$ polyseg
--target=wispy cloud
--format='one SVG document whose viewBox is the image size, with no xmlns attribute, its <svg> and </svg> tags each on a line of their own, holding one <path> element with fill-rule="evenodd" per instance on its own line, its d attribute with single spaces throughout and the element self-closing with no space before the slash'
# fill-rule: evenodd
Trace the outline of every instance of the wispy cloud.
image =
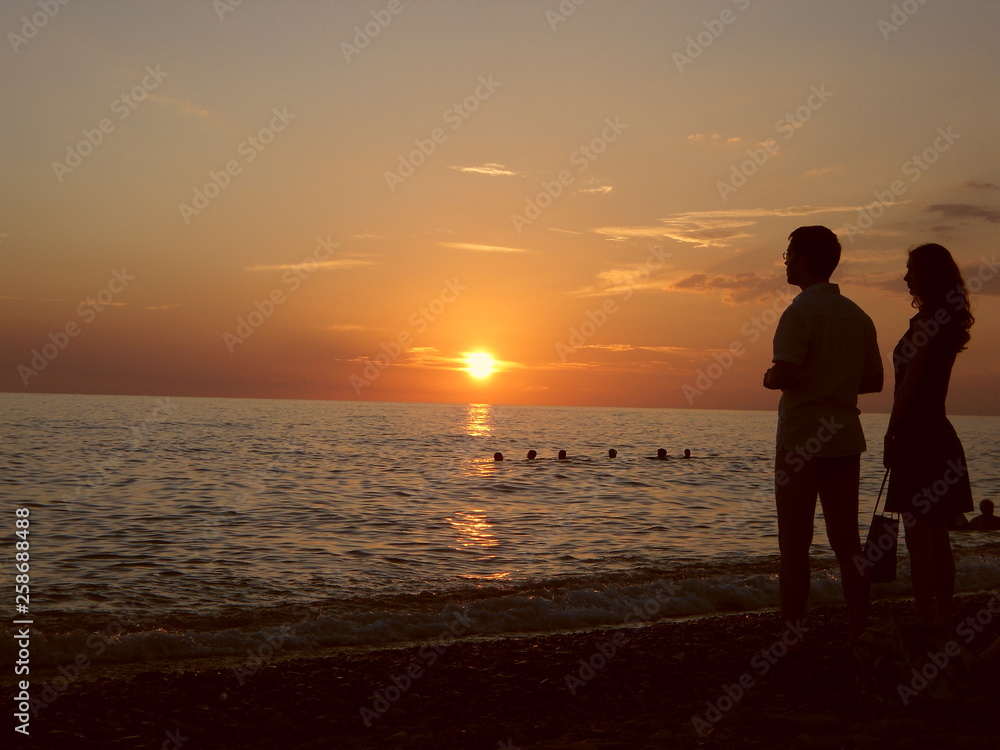
<svg viewBox="0 0 1000 750">
<path fill-rule="evenodd" d="M 527 253 L 535 252 L 534 251 L 522 248 L 515 248 L 503 246 L 455 242 L 441 242 L 440 245 L 446 247 L 483 252 Z"/>
<path fill-rule="evenodd" d="M 740 143 L 743 138 L 736 136 L 726 138 L 718 133 L 705 134 L 703 133 L 695 133 L 687 136 L 685 140 L 698 143 L 703 143 L 722 144 L 720 143 L 733 144 Z"/>
<path fill-rule="evenodd" d="M 634 265 L 603 269 L 596 274 L 597 284 L 584 287 L 569 293 L 572 297 L 586 297 L 620 295 L 627 295 L 635 291 L 652 290 L 663 290 L 666 284 L 657 280 L 651 272 L 648 266 L 643 264 Z"/>
<path fill-rule="evenodd" d="M 217 123 L 217 118 L 206 108 L 193 102 L 165 96 L 155 93 L 147 93 L 147 99 L 175 112 L 185 115 L 207 120 Z"/>
<path fill-rule="evenodd" d="M 351 258 L 323 261 L 318 261 L 306 263 L 301 262 L 295 263 L 250 266 L 243 270 L 253 272 L 287 270 L 337 270 L 347 270 L 359 267 L 374 265 L 374 261 L 363 260 Z"/>
<path fill-rule="evenodd" d="M 610 192 L 613 190 L 613 186 L 602 185 L 588 188 L 582 188 L 575 191 L 578 193 L 582 193 L 605 194 Z"/>
<path fill-rule="evenodd" d="M 945 216 L 955 218 L 965 218 L 982 219 L 990 223 L 1000 223 L 1000 209 L 995 209 L 969 204 L 934 204 L 927 207 L 924 211 L 931 212 L 938 212 Z"/>
<path fill-rule="evenodd" d="M 745 230 L 764 219 L 794 217 L 828 213 L 846 213 L 857 212 L 867 206 L 793 206 L 780 208 L 732 209 L 680 213 L 659 220 L 661 224 L 650 226 L 624 226 L 600 227 L 593 230 L 597 233 L 617 237 L 663 237 L 701 247 L 730 247 L 738 240 L 753 236 Z"/>
<path fill-rule="evenodd" d="M 327 330 L 347 332 L 345 331 L 376 330 L 374 327 L 357 324 L 329 324 L 322 327 Z"/>
<path fill-rule="evenodd" d="M 734 305 L 744 303 L 771 299 L 786 291 L 788 286 L 784 276 L 761 276 L 755 272 L 741 272 L 730 275 L 698 273 L 690 275 L 675 282 L 670 286 L 670 290 L 695 293 L 710 293 L 723 292 L 723 302 Z"/>
<path fill-rule="evenodd" d="M 470 166 L 452 165 L 450 168 L 459 172 L 485 175 L 490 176 L 523 176 L 527 173 L 515 171 L 508 169 L 503 165 L 495 163 L 486 163 L 486 164 L 475 166 Z"/>
<path fill-rule="evenodd" d="M 969 180 L 965 182 L 965 186 L 970 188 L 984 190 L 1000 190 L 1000 185 L 988 182 L 980 182 Z"/>
<path fill-rule="evenodd" d="M 673 354 L 680 354 L 688 351 L 686 347 L 663 346 L 648 346 L 618 343 L 620 344 L 587 344 L 575 348 L 580 349 L 598 349 L 616 352 L 627 352 L 646 351 Z"/>
</svg>

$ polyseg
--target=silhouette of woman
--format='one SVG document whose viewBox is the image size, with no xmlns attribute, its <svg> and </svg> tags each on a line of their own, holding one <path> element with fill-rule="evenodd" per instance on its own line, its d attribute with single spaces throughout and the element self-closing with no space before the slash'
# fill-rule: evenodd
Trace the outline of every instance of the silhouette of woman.
<svg viewBox="0 0 1000 750">
<path fill-rule="evenodd" d="M 974 319 L 970 311 L 968 294 L 962 275 L 948 250 L 939 244 L 925 244 L 910 250 L 904 279 L 913 298 L 911 305 L 918 310 L 893 352 L 895 380 L 894 400 L 884 445 L 884 465 L 891 469 L 886 510 L 904 513 L 905 541 L 910 554 L 913 591 L 918 617 L 925 622 L 951 625 L 955 567 L 948 530 L 949 521 L 958 514 L 974 509 L 963 447 L 945 412 L 945 402 L 952 370 L 957 354 L 966 348 Z"/>
</svg>

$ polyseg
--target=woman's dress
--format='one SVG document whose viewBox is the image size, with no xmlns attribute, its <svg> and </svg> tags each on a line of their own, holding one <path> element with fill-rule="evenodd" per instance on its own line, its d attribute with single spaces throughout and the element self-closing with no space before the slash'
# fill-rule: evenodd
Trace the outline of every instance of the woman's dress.
<svg viewBox="0 0 1000 750">
<path fill-rule="evenodd" d="M 912 513 L 917 516 L 943 516 L 951 520 L 958 514 L 972 511 L 974 507 L 963 446 L 945 412 L 945 404 L 951 373 L 957 354 L 954 337 L 958 335 L 954 327 L 946 324 L 950 316 L 946 312 L 937 316 L 919 313 L 910 320 L 909 328 L 894 349 L 893 360 L 896 393 L 902 383 L 909 363 L 919 348 L 928 347 L 910 410 L 901 416 L 892 441 L 892 463 L 886 505 L 887 511 Z"/>
</svg>

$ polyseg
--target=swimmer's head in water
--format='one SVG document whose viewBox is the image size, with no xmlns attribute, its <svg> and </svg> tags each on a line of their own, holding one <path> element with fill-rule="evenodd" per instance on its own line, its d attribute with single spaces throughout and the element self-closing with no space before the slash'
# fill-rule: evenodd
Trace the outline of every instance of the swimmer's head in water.
<svg viewBox="0 0 1000 750">
<path fill-rule="evenodd" d="M 558 457 L 560 460 L 564 460 L 567 458 L 567 454 L 565 450 L 560 450 L 558 453 Z"/>
<path fill-rule="evenodd" d="M 503 461 L 504 459 L 503 454 L 500 452 L 496 452 L 493 457 L 495 462 L 496 461 Z"/>
<path fill-rule="evenodd" d="M 667 457 L 667 453 L 665 449 L 661 448 L 657 450 L 657 458 L 660 459 L 666 459 Z"/>
<path fill-rule="evenodd" d="M 528 460 L 532 460 L 536 458 L 538 453 L 534 450 L 529 450 L 527 454 L 527 458 Z"/>
<path fill-rule="evenodd" d="M 610 449 L 609 448 L 608 455 L 611 459 L 617 457 L 618 453 L 614 448 Z"/>
</svg>

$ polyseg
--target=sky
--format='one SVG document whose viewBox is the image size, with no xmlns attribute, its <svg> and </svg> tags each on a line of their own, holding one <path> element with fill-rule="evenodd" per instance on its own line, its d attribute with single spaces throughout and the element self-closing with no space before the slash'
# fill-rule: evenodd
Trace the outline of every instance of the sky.
<svg viewBox="0 0 1000 750">
<path fill-rule="evenodd" d="M 991 0 L 878 2 L 585 0 L 365 1 L 186 0 L 126 2 L 34 0 L 0 5 L 0 150 L 4 165 L 0 191 L 0 391 L 719 409 L 774 409 L 779 394 L 761 388 L 777 317 L 799 289 L 786 285 L 781 255 L 793 228 L 820 223 L 839 233 L 843 259 L 832 279 L 875 320 L 885 367 L 913 312 L 903 279 L 907 249 L 931 240 L 950 248 L 974 294 L 972 341 L 955 366 L 948 409 L 955 414 L 1000 414 L 1000 271 L 994 238 L 1000 222 L 998 3 Z M 891 406 L 891 374 L 884 393 L 860 397 L 862 410 L 885 413 Z"/>
</svg>

